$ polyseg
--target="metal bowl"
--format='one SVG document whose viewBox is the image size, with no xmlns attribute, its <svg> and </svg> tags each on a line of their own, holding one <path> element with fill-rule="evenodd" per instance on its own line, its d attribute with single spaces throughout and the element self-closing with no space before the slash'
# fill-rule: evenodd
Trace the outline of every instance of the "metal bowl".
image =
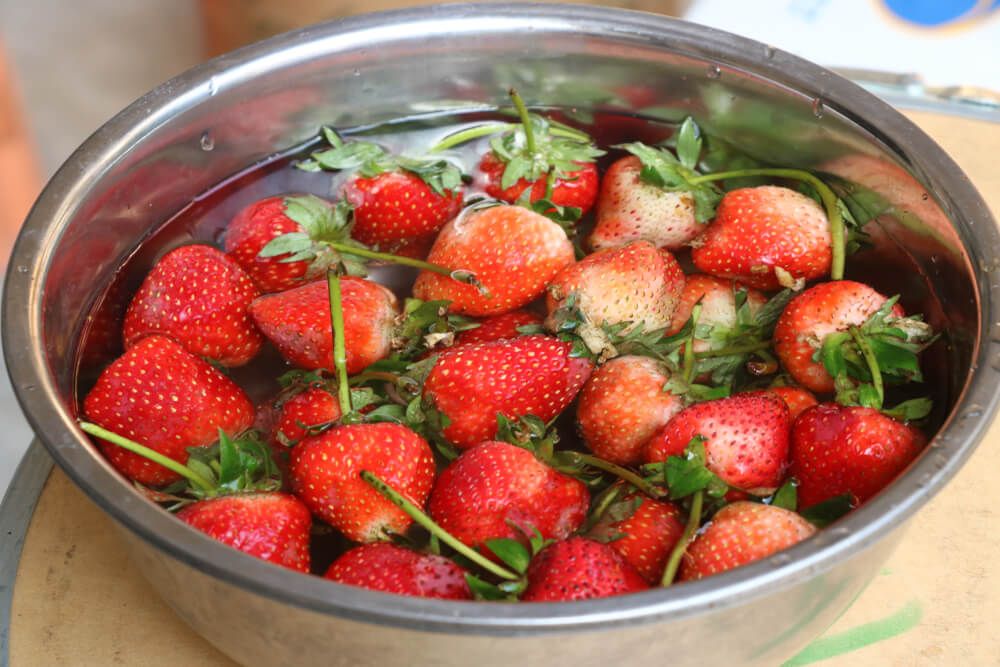
<svg viewBox="0 0 1000 667">
<path fill-rule="evenodd" d="M 983 435 L 997 404 L 997 367 L 983 362 L 1000 354 L 1000 343 L 985 330 L 999 316 L 997 291 L 989 278 L 1000 239 L 987 207 L 954 162 L 913 124 L 878 99 L 825 69 L 749 39 L 655 15 L 573 5 L 476 3 L 425 7 L 349 18 L 289 33 L 212 60 L 151 91 L 104 125 L 69 158 L 45 188 L 19 236 L 7 275 L 3 309 L 3 348 L 18 398 L 37 435 L 60 466 L 119 526 L 138 566 L 181 617 L 221 650 L 247 665 L 532 664 L 599 664 L 614 656 L 634 664 L 779 664 L 819 634 L 852 602 L 901 538 L 908 519 L 956 473 Z M 79 345 L 83 332 L 96 330 L 91 308 L 126 260 L 184 239 L 184 230 L 155 235 L 162 223 L 199 193 L 238 170 L 315 136 L 320 125 L 359 125 L 436 112 L 473 111 L 501 104 L 512 84 L 533 104 L 587 107 L 572 91 L 646 88 L 646 113 L 694 116 L 705 129 L 770 162 L 813 168 L 855 161 L 886 166 L 875 179 L 859 170 L 844 172 L 891 201 L 873 226 L 878 248 L 858 264 L 887 290 L 899 291 L 947 334 L 929 365 L 942 408 L 936 418 L 942 426 L 926 452 L 898 481 L 865 506 L 790 551 L 705 580 L 616 598 L 557 604 L 456 603 L 390 596 L 284 570 L 216 543 L 145 500 L 111 468 L 74 424 L 77 384 L 87 351 Z M 931 193 L 925 201 L 909 201 L 899 193 L 914 192 L 914 179 Z"/>
</svg>

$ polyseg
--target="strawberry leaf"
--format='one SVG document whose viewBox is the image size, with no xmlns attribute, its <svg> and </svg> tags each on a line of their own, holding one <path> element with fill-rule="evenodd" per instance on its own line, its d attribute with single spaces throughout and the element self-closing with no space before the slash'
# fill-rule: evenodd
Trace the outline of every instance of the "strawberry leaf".
<svg viewBox="0 0 1000 667">
<path fill-rule="evenodd" d="M 769 499 L 764 501 L 774 506 L 793 511 L 797 509 L 797 485 L 794 481 L 790 480 L 780 487 Z"/>
<path fill-rule="evenodd" d="M 854 500 L 853 495 L 848 493 L 837 496 L 815 504 L 800 513 L 803 517 L 811 523 L 820 528 L 824 527 L 835 521 L 845 515 L 853 508 Z"/>
<path fill-rule="evenodd" d="M 466 572 L 465 577 L 467 583 L 476 600 L 495 601 L 503 601 L 511 599 L 511 595 L 503 591 L 496 585 L 485 581 L 470 573 Z"/>
<path fill-rule="evenodd" d="M 694 184 L 690 181 L 699 175 L 693 166 L 685 166 L 670 150 L 653 148 L 638 142 L 614 146 L 625 150 L 639 158 L 642 164 L 640 180 L 666 191 L 689 191 L 694 199 L 696 220 L 701 223 L 708 223 L 715 215 L 715 210 L 721 200 L 723 194 L 717 185 L 709 181 Z M 689 143 L 694 140 L 685 140 Z"/>
<path fill-rule="evenodd" d="M 707 460 L 704 444 L 706 439 L 701 436 L 695 436 L 686 447 L 683 456 L 669 456 L 664 467 L 664 476 L 669 489 L 671 499 L 680 499 L 691 495 L 704 489 L 710 496 L 719 497 L 725 494 L 729 486 L 707 468 Z"/>
<path fill-rule="evenodd" d="M 531 559 L 531 553 L 521 543 L 516 540 L 505 538 L 494 538 L 485 541 L 485 546 L 491 551 L 505 564 L 519 574 L 524 574 Z"/>
<path fill-rule="evenodd" d="M 892 408 L 882 410 L 883 413 L 900 421 L 906 422 L 919 420 L 928 416 L 933 408 L 933 403 L 932 399 L 925 397 L 906 400 Z"/>
<path fill-rule="evenodd" d="M 695 170 L 698 164 L 700 158 L 702 147 L 701 130 L 690 116 L 683 121 L 677 136 L 677 156 L 681 165 L 690 170 Z"/>
</svg>

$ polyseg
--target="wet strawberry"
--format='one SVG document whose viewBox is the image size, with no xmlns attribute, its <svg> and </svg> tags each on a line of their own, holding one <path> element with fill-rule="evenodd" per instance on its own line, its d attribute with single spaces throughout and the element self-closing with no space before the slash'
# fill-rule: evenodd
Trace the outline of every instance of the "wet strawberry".
<svg viewBox="0 0 1000 667">
<path fill-rule="evenodd" d="M 619 554 L 608 545 L 581 537 L 574 537 L 548 545 L 533 558 L 527 570 L 527 585 L 520 599 L 535 602 L 580 600 L 604 597 L 645 590 L 650 587 L 639 572 Z"/>
<path fill-rule="evenodd" d="M 462 345 L 443 351 L 424 383 L 423 396 L 451 422 L 442 432 L 451 443 L 460 448 L 467 448 L 493 438 L 497 429 L 497 415 L 501 414 L 511 419 L 532 413 L 546 422 L 561 413 L 576 396 L 591 372 L 592 363 L 589 359 L 570 356 L 572 345 L 549 336 L 531 335 L 503 341 Z"/>
<path fill-rule="evenodd" d="M 440 232 L 428 257 L 428 262 L 454 270 L 472 271 L 486 287 L 490 294 L 483 294 L 475 287 L 429 271 L 421 271 L 413 288 L 413 295 L 425 301 L 444 300 L 452 302 L 451 311 L 474 316 L 498 315 L 521 308 L 542 295 L 547 284 L 558 271 L 574 260 L 573 247 L 562 228 L 548 218 L 522 207 L 503 205 L 468 212 L 449 222 Z"/>
<path fill-rule="evenodd" d="M 435 484 L 428 503 L 429 515 L 445 530 L 468 546 L 481 546 L 490 539 L 505 538 L 518 540 L 527 545 L 527 538 L 537 530 L 544 539 L 562 539 L 577 530 L 585 519 L 590 499 L 586 487 L 576 479 L 555 471 L 537 458 L 533 452 L 519 446 L 497 441 L 486 441 L 465 451 L 442 472 Z"/>
<path fill-rule="evenodd" d="M 480 321 L 479 326 L 459 332 L 455 339 L 455 345 L 491 342 L 519 337 L 521 334 L 517 329 L 522 326 L 539 325 L 543 322 L 543 317 L 533 312 L 525 310 L 517 310 L 511 312 L 486 318 Z"/>
<path fill-rule="evenodd" d="M 744 565 L 763 558 L 790 547 L 813 535 L 817 528 L 797 513 L 775 506 L 746 501 L 738 501 L 725 506 L 702 528 L 683 556 L 679 578 L 683 581 L 699 579 Z"/>
<path fill-rule="evenodd" d="M 83 414 L 94 423 L 180 462 L 188 461 L 188 447 L 207 447 L 219 438 L 219 428 L 228 433 L 239 433 L 250 427 L 254 419 L 253 406 L 240 388 L 208 363 L 193 355 L 177 343 L 161 336 L 153 335 L 141 339 L 105 369 L 82 403 Z M 129 479 L 151 486 L 161 486 L 180 479 L 179 475 L 138 455 L 100 439 L 98 444 L 111 463 Z"/>
<path fill-rule="evenodd" d="M 334 368 L 332 331 L 328 285 L 326 281 L 321 280 L 293 289 L 256 298 L 250 305 L 250 313 L 258 327 L 290 364 L 303 369 Z M 399 313 L 397 299 L 392 292 L 380 284 L 359 278 L 343 277 L 341 283 L 348 373 L 353 374 L 390 354 L 395 319 Z"/>
<path fill-rule="evenodd" d="M 276 492 L 256 493 L 238 493 L 196 502 L 181 509 L 177 514 L 178 518 L 215 539 L 244 552 L 270 562 L 305 573 L 310 571 L 309 539 L 312 521 L 308 508 L 293 496 Z"/>
<path fill-rule="evenodd" d="M 926 444 L 926 437 L 916 427 L 901 423 L 872 408 L 822 403 L 803 412 L 792 428 L 790 474 L 798 480 L 797 489 L 800 507 L 807 508 L 819 502 L 844 494 L 851 494 L 853 507 L 863 503 L 883 489 L 917 457 Z"/>
<path fill-rule="evenodd" d="M 607 543 L 639 571 L 643 578 L 652 585 L 659 585 L 670 554 L 682 536 L 686 519 L 681 509 L 672 502 L 654 500 L 639 493 L 631 493 L 611 506 L 594 529 L 588 531 L 587 537 Z"/>
<path fill-rule="evenodd" d="M 334 561 L 323 576 L 327 579 L 341 583 L 389 593 L 420 597 L 460 600 L 472 600 L 472 595 L 465 578 L 465 571 L 453 562 L 439 555 L 418 552 L 390 543 L 364 544 L 348 550 Z"/>
<path fill-rule="evenodd" d="M 412 523 L 412 519 L 366 484 L 359 475 L 362 470 L 368 470 L 384 480 L 418 507 L 422 507 L 433 484 L 435 468 L 429 444 L 412 430 L 397 424 L 383 422 L 341 425 L 300 441 L 292 450 L 290 469 L 292 490 L 314 514 L 342 532 L 349 539 L 359 542 L 379 541 L 387 538 L 387 532 L 404 533 Z"/>
<path fill-rule="evenodd" d="M 669 334 L 677 333 L 690 318 L 695 304 L 702 305 L 697 323 L 703 330 L 711 326 L 711 332 L 707 337 L 713 339 L 697 338 L 693 346 L 696 353 L 725 346 L 729 341 L 728 333 L 737 327 L 738 321 L 736 294 L 740 291 L 744 292 L 751 316 L 756 314 L 767 301 L 766 296 L 759 290 L 738 285 L 732 281 L 705 274 L 691 274 L 686 277 L 683 290 L 670 325 Z"/>
<path fill-rule="evenodd" d="M 775 395 L 738 394 L 730 397 L 696 403 L 679 412 L 647 443 L 644 455 L 646 462 L 666 461 L 667 457 L 681 455 L 691 440 L 698 435 L 706 438 L 704 445 L 707 456 L 707 467 L 729 485 L 742 490 L 762 493 L 777 488 L 783 479 L 788 465 L 789 438 L 791 425 L 788 408 L 784 401 Z"/>
<path fill-rule="evenodd" d="M 581 389 L 577 411 L 577 422 L 585 445 L 598 457 L 620 464 L 629 465 L 641 462 L 644 444 L 676 414 L 684 407 L 684 400 L 664 389 L 671 375 L 661 363 L 649 357 L 627 355 L 612 359 L 596 369 Z"/>
<path fill-rule="evenodd" d="M 132 299 L 124 319 L 123 336 L 126 349 L 145 336 L 156 333 L 172 338 L 196 355 L 205 357 L 225 366 L 238 366 L 248 363 L 261 349 L 263 338 L 248 314 L 249 304 L 260 292 L 247 274 L 225 255 L 211 246 L 201 245 L 187 245 L 171 251 L 156 263 Z"/>
<path fill-rule="evenodd" d="M 791 189 L 775 186 L 761 186 L 735 190 L 725 193 L 718 207 L 715 218 L 705 232 L 693 241 L 692 260 L 700 271 L 762 289 L 777 289 L 783 286 L 790 287 L 797 281 L 809 281 L 829 274 L 832 260 L 832 240 L 827 217 L 822 207 L 812 199 Z"/>
</svg>

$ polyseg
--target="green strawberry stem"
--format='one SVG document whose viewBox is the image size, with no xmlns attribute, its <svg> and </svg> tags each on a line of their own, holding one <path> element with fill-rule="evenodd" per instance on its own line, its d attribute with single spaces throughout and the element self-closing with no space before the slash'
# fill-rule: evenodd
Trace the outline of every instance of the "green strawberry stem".
<svg viewBox="0 0 1000 667">
<path fill-rule="evenodd" d="M 683 360 L 682 377 L 685 383 L 690 384 L 693 378 L 695 369 L 696 354 L 694 351 L 694 343 L 698 322 L 702 308 L 701 303 L 697 303 L 693 306 L 690 318 L 691 326 L 691 333 L 689 338 L 684 345 Z"/>
<path fill-rule="evenodd" d="M 432 536 L 447 544 L 461 554 L 495 575 L 508 580 L 518 580 L 520 576 L 500 566 L 486 558 L 480 553 L 464 544 L 443 529 L 419 508 L 370 471 L 363 469 L 360 473 L 361 478 L 384 497 L 398 507 L 418 524 L 430 532 Z"/>
<path fill-rule="evenodd" d="M 448 149 L 466 142 L 486 136 L 502 133 L 517 128 L 520 123 L 498 123 L 477 126 L 448 135 L 437 144 L 431 148 L 429 152 L 436 152 Z M 567 127 L 562 127 L 550 124 L 549 134 L 582 142 L 589 140 L 586 134 Z"/>
<path fill-rule="evenodd" d="M 521 125 L 524 131 L 526 148 L 529 154 L 534 154 L 537 150 L 533 132 L 532 125 L 529 113 L 522 99 L 515 89 L 511 88 L 508 92 L 521 120 Z"/>
<path fill-rule="evenodd" d="M 689 516 L 681 537 L 670 554 L 661 582 L 661 586 L 667 586 L 671 585 L 678 571 L 682 557 L 700 526 L 703 502 L 703 491 L 699 490 L 693 494 Z"/>
<path fill-rule="evenodd" d="M 332 249 L 342 253 L 405 265 L 432 272 L 449 277 L 460 282 L 474 286 L 479 292 L 487 297 L 492 296 L 488 290 L 471 271 L 460 269 L 453 270 L 420 260 L 391 254 L 374 251 L 350 245 L 327 241 L 321 242 Z"/>
<path fill-rule="evenodd" d="M 750 176 L 769 176 L 792 179 L 806 182 L 816 190 L 822 201 L 829 221 L 832 243 L 831 280 L 842 280 L 844 275 L 845 253 L 845 225 L 838 206 L 838 197 L 824 182 L 809 172 L 797 169 L 777 168 L 750 168 L 696 176 L 689 179 L 689 184 L 694 185 L 705 182 Z"/>
<path fill-rule="evenodd" d="M 83 431 L 100 438 L 141 456 L 170 470 L 186 478 L 203 491 L 213 491 L 217 486 L 186 466 L 158 452 L 101 427 L 89 422 L 78 420 L 78 423 Z"/>
<path fill-rule="evenodd" d="M 877 393 L 878 399 L 878 405 L 876 409 L 881 409 L 884 403 L 884 384 L 879 364 L 874 352 L 863 334 L 857 326 L 849 326 L 849 332 L 857 345 L 868 367 L 872 377 L 872 383 Z"/>
<path fill-rule="evenodd" d="M 352 412 L 349 378 L 346 368 L 346 347 L 344 329 L 343 310 L 340 277 L 335 271 L 328 271 L 327 277 L 330 300 L 330 312 L 333 335 L 333 351 L 334 363 L 338 379 L 338 399 L 342 415 L 346 416 Z"/>
<path fill-rule="evenodd" d="M 664 497 L 667 493 L 663 490 L 655 486 L 637 474 L 621 466 L 597 457 L 579 452 L 567 451 L 568 458 L 578 465 L 585 465 L 605 471 L 627 482 L 646 495 L 656 499 Z"/>
<path fill-rule="evenodd" d="M 694 353 L 694 357 L 698 359 L 726 356 L 739 355 L 765 350 L 770 348 L 772 344 L 771 341 L 761 341 L 743 345 L 735 345 L 713 350 L 707 350 Z"/>
</svg>

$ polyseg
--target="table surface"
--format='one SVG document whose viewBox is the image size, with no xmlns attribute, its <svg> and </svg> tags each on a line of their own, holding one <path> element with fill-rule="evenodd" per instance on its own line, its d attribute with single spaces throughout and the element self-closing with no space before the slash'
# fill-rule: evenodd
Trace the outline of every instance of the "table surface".
<svg viewBox="0 0 1000 667">
<path fill-rule="evenodd" d="M 990 501 L 994 471 L 1000 470 L 1000 421 L 994 423 L 980 447 L 955 479 L 913 519 L 900 547 L 850 609 L 827 632 L 787 665 L 822 664 L 826 666 L 946 665 L 983 666 L 1000 664 L 1000 633 L 994 632 L 993 621 L 1000 616 L 1000 570 L 993 555 L 1000 550 L 1000 516 Z M 49 476 L 33 514 L 16 570 L 9 631 L 10 666 L 17 667 L 64 664 L 86 667 L 112 664 L 149 666 L 222 667 L 234 664 L 182 623 L 156 594 L 128 559 L 112 522 L 57 469 Z M 1000 211 L 1000 172 L 994 165 L 1000 150 L 1000 125 L 915 111 L 909 115 L 950 153 L 978 187 L 995 213 Z M 0 594 L 8 582 L 0 581 Z"/>
</svg>

